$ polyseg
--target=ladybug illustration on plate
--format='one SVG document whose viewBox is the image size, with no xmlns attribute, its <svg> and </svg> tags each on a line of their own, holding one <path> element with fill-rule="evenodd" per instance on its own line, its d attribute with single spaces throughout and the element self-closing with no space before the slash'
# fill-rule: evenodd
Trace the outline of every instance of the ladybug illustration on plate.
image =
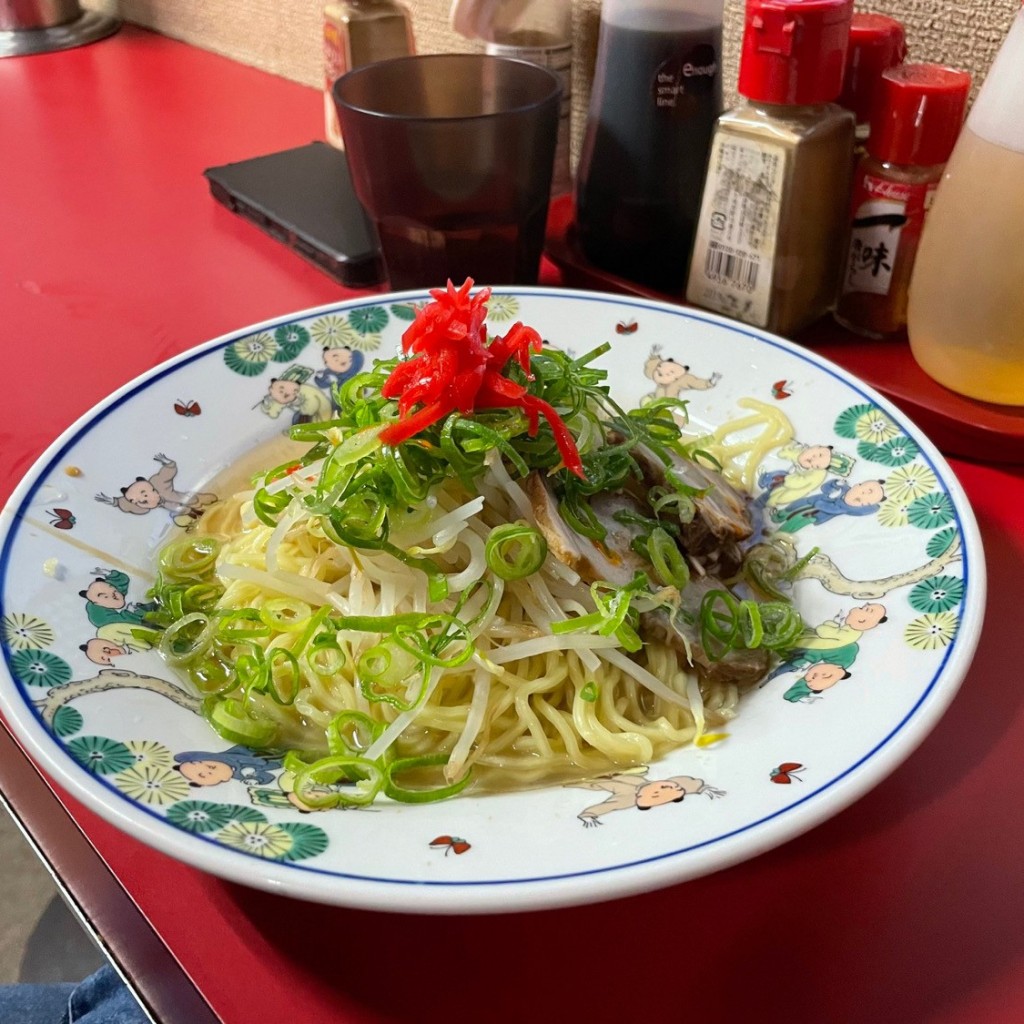
<svg viewBox="0 0 1024 1024">
<path fill-rule="evenodd" d="M 47 510 L 47 514 L 51 517 L 51 524 L 55 528 L 61 530 L 71 530 L 76 524 L 76 518 L 70 510 L 65 508 L 55 508 L 51 510 Z"/>
<path fill-rule="evenodd" d="M 804 781 L 799 778 L 799 773 L 805 770 L 805 766 L 800 763 L 794 762 L 784 762 L 771 770 L 770 778 L 773 783 L 782 784 L 791 784 L 794 779 L 797 781 Z"/>
<path fill-rule="evenodd" d="M 442 835 L 431 841 L 429 845 L 432 849 L 444 849 L 446 857 L 449 852 L 453 852 L 457 855 L 461 855 L 471 849 L 471 844 L 464 839 L 455 836 L 447 835 Z"/>
</svg>

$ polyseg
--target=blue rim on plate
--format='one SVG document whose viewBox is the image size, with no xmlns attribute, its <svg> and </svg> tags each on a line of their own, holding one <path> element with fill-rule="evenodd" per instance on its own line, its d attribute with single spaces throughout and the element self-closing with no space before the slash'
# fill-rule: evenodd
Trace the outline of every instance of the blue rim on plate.
<svg viewBox="0 0 1024 1024">
<path fill-rule="evenodd" d="M 341 379 L 321 358 L 329 347 L 348 347 L 355 370 L 379 353 L 390 356 L 425 292 L 374 296 L 328 305 L 246 327 L 181 355 L 124 386 L 67 430 L 29 471 L 4 510 L 0 554 L 0 613 L 5 671 L 0 674 L 0 707 L 26 748 L 58 782 L 107 820 L 148 845 L 220 877 L 297 897 L 348 906 L 409 912 L 470 913 L 536 909 L 618 897 L 691 879 L 756 855 L 811 828 L 873 789 L 921 742 L 951 702 L 974 654 L 985 606 L 985 570 L 977 524 L 954 474 L 926 437 L 882 396 L 811 351 L 724 318 L 655 301 L 560 289 L 495 288 L 489 324 L 497 334 L 519 318 L 539 329 L 547 341 L 582 353 L 607 340 L 612 393 L 624 403 L 673 392 L 689 401 L 693 421 L 709 428 L 743 415 L 750 398 L 783 412 L 796 429 L 795 441 L 772 450 L 760 469 L 755 495 L 804 553 L 815 546 L 828 557 L 820 572 L 795 584 L 801 613 L 820 633 L 805 661 L 747 696 L 721 742 L 678 751 L 643 771 L 641 778 L 688 778 L 695 784 L 678 806 L 642 816 L 612 805 L 619 780 L 517 793 L 460 797 L 442 804 L 304 814 L 289 798 L 287 773 L 274 760 L 229 749 L 194 712 L 183 685 L 152 651 L 131 648 L 121 627 L 144 595 L 156 548 L 202 513 L 210 481 L 253 446 L 280 434 L 291 418 L 329 409 L 330 384 Z M 861 602 L 884 602 L 885 626 L 853 637 L 844 617 Z M 82 593 L 98 577 L 120 589 L 124 606 L 104 616 Z M 812 689 L 801 674 L 830 657 L 850 673 L 825 691 Z M 120 489 L 155 480 L 160 504 L 142 511 L 117 500 Z M 216 781 L 191 784 L 180 769 L 194 753 L 209 755 Z M 831 444 L 834 454 L 825 473 L 800 468 L 800 451 Z M 871 484 L 881 497 L 864 513 L 842 502 L 851 487 Z M 267 385 L 275 377 L 295 382 L 293 405 L 274 400 Z"/>
</svg>

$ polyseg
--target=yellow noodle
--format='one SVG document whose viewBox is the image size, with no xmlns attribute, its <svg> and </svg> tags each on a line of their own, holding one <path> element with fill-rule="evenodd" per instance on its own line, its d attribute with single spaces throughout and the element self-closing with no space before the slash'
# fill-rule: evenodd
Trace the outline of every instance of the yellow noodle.
<svg viewBox="0 0 1024 1024">
<path fill-rule="evenodd" d="M 497 585 L 477 648 L 480 655 L 462 666 L 442 670 L 427 699 L 410 715 L 393 749 L 400 756 L 453 751 L 466 730 L 475 693 L 478 706 L 453 771 L 472 769 L 479 784 L 487 788 L 532 785 L 645 764 L 694 739 L 696 728 L 686 695 L 694 674 L 676 649 L 654 641 L 630 659 L 667 688 L 660 696 L 597 650 L 560 649 L 494 664 L 502 649 L 531 638 L 551 636 L 550 622 L 588 610 L 587 587 L 570 585 L 561 566 L 546 566 L 535 579 Z M 329 540 L 316 519 L 302 514 L 276 534 L 252 515 L 250 490 L 218 504 L 199 524 L 199 530 L 224 539 L 217 566 L 225 586 L 219 609 L 260 608 L 274 599 L 300 597 L 315 612 L 324 605 L 334 613 L 375 615 L 422 611 L 428 607 L 425 578 L 381 552 L 348 549 Z M 339 711 L 361 710 L 386 727 L 400 721 L 401 712 L 386 702 L 370 701 L 361 689 L 356 667 L 361 654 L 384 638 L 344 629 L 335 635 L 345 663 L 329 677 L 320 673 L 299 653 L 300 686 L 294 705 L 283 707 L 259 692 L 247 696 L 255 712 L 277 724 L 279 744 L 326 754 L 325 728 Z M 450 580 L 465 572 L 492 526 L 522 518 L 522 497 L 491 475 L 479 487 L 487 499 L 483 509 L 463 521 L 458 513 L 468 499 L 453 482 L 440 487 L 429 507 L 415 512 L 402 529 L 443 563 Z M 776 408 L 750 401 L 751 414 L 715 431 L 706 442 L 733 480 L 746 484 L 766 452 L 793 436 L 788 421 Z M 701 685 L 706 720 L 717 725 L 734 716 L 740 696 L 736 686 Z M 255 642 L 265 651 L 275 647 L 296 648 L 302 628 L 230 646 L 228 656 L 238 658 Z M 487 592 L 472 596 L 464 619 L 482 611 Z M 572 633 L 555 641 L 570 646 L 589 642 Z M 268 572 L 267 547 L 274 536 L 274 571 Z M 444 516 L 442 533 L 430 525 Z M 236 572 L 249 573 L 253 579 L 230 578 Z"/>
<path fill-rule="evenodd" d="M 752 410 L 750 415 L 727 421 L 702 440 L 702 444 L 721 464 L 723 473 L 730 482 L 749 493 L 754 490 L 757 474 L 763 460 L 772 451 L 792 440 L 795 434 L 792 424 L 779 408 L 751 398 L 741 398 L 738 403 L 743 408 Z"/>
</svg>

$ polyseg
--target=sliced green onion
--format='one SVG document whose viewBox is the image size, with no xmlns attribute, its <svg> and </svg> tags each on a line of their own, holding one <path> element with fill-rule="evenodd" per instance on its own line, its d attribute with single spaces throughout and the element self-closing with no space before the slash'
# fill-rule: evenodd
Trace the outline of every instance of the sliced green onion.
<svg viewBox="0 0 1024 1024">
<path fill-rule="evenodd" d="M 235 675 L 238 685 L 246 695 L 253 691 L 262 692 L 266 690 L 268 679 L 268 669 L 266 661 L 260 648 L 255 648 L 250 652 L 241 654 L 235 660 Z"/>
<path fill-rule="evenodd" d="M 291 706 L 294 702 L 302 685 L 302 677 L 297 658 L 291 651 L 283 647 L 274 647 L 266 653 L 266 678 L 269 691 L 273 700 L 281 706 Z"/>
<path fill-rule="evenodd" d="M 188 675 L 196 687 L 203 693 L 208 695 L 226 693 L 234 689 L 237 685 L 236 669 L 231 660 L 224 653 L 222 647 L 214 642 L 203 657 L 194 661 L 187 666 Z"/>
<path fill-rule="evenodd" d="M 234 642 L 271 636 L 271 626 L 264 621 L 258 609 L 250 608 L 243 608 L 222 613 L 218 618 L 215 633 L 216 638 L 228 642 Z"/>
<path fill-rule="evenodd" d="M 349 434 L 340 444 L 336 446 L 328 457 L 331 463 L 337 467 L 343 467 L 355 463 L 368 456 L 381 447 L 379 435 L 384 428 L 384 424 L 378 424 L 371 427 L 363 428 Z M 322 428 L 331 425 L 321 423 L 317 425 Z"/>
<path fill-rule="evenodd" d="M 647 553 L 652 566 L 664 585 L 674 587 L 681 591 L 690 581 L 690 572 L 682 553 L 676 543 L 666 530 L 656 527 L 647 539 Z"/>
<path fill-rule="evenodd" d="M 333 635 L 325 633 L 314 638 L 309 645 L 303 656 L 310 671 L 320 678 L 327 678 L 336 675 L 346 664 L 345 655 L 336 639 Z"/>
<path fill-rule="evenodd" d="M 475 651 L 465 623 L 449 614 L 438 613 L 431 616 L 429 622 L 418 628 L 398 624 L 392 634 L 393 642 L 409 653 L 422 664 L 449 669 L 459 667 L 471 659 Z M 463 647 L 454 655 L 447 658 L 441 657 L 441 652 L 452 643 L 463 640 Z M 428 626 L 441 627 L 441 631 L 432 637 L 425 631 Z"/>
<path fill-rule="evenodd" d="M 485 545 L 485 557 L 488 567 L 500 578 L 507 581 L 521 580 L 537 572 L 545 561 L 548 551 L 547 542 L 538 529 L 522 523 L 511 523 L 496 527 L 491 530 Z"/>
<path fill-rule="evenodd" d="M 326 729 L 328 749 L 332 755 L 339 756 L 362 755 L 383 732 L 385 727 L 383 722 L 376 721 L 363 712 L 354 710 L 341 711 L 333 717 Z"/>
<path fill-rule="evenodd" d="M 376 703 L 386 703 L 401 712 L 408 711 L 419 705 L 425 695 L 430 671 L 430 666 L 424 665 L 421 670 L 420 677 L 420 684 L 416 693 L 411 699 L 401 696 L 391 690 L 382 689 L 378 688 L 377 681 L 371 677 L 360 679 L 360 691 L 367 700 Z"/>
<path fill-rule="evenodd" d="M 430 558 L 414 556 L 390 543 L 383 543 L 382 549 L 404 564 L 424 572 L 428 579 L 428 596 L 432 603 L 439 603 L 447 598 L 449 590 L 447 577 Z"/>
<path fill-rule="evenodd" d="M 459 442 L 464 452 L 484 452 L 494 449 L 499 450 L 510 462 L 518 475 L 523 476 L 528 475 L 530 468 L 522 456 L 503 434 L 475 420 L 460 418 L 454 426 L 461 436 Z"/>
<path fill-rule="evenodd" d="M 275 598 L 265 602 L 259 610 L 260 619 L 272 630 L 283 632 L 295 632 L 306 627 L 313 611 L 307 603 L 297 599 L 289 598 Z"/>
<path fill-rule="evenodd" d="M 416 453 L 420 450 L 416 443 L 385 448 L 380 458 L 382 467 L 391 482 L 398 500 L 410 506 L 420 505 L 427 497 L 430 489 L 436 479 L 436 472 L 422 472 L 420 467 L 412 468 L 409 463 L 416 460 Z"/>
<path fill-rule="evenodd" d="M 230 742 L 253 748 L 264 748 L 271 745 L 277 734 L 277 725 L 272 722 L 253 718 L 241 702 L 232 698 L 227 698 L 209 702 L 205 710 L 206 716 L 219 735 Z"/>
<path fill-rule="evenodd" d="M 589 614 L 554 622 L 550 626 L 552 633 L 558 635 L 580 631 L 585 631 L 607 636 L 614 636 L 622 648 L 630 652 L 640 651 L 644 644 L 634 627 L 636 617 L 631 607 L 633 597 L 648 590 L 649 582 L 645 573 L 636 573 L 632 581 L 621 588 L 599 581 L 591 586 L 591 596 L 598 610 Z"/>
<path fill-rule="evenodd" d="M 744 621 L 742 626 L 744 643 L 748 648 L 753 649 L 761 645 L 764 635 L 764 629 L 760 609 L 756 601 L 743 599 L 740 603 L 740 614 Z"/>
<path fill-rule="evenodd" d="M 290 648 L 293 654 L 297 656 L 301 655 L 330 616 L 330 608 L 325 605 L 320 608 L 308 619 L 303 632 L 298 641 Z M 334 639 L 328 634 L 329 638 Z"/>
<path fill-rule="evenodd" d="M 795 580 L 806 566 L 819 552 L 820 548 L 815 546 L 803 556 L 791 567 L 783 574 L 782 578 L 791 581 Z"/>
<path fill-rule="evenodd" d="M 362 682 L 372 684 L 374 688 L 385 688 L 393 690 L 400 686 L 419 666 L 417 658 L 401 648 L 390 637 L 363 652 L 357 661 L 356 670 Z"/>
<path fill-rule="evenodd" d="M 358 756 L 332 755 L 305 766 L 296 772 L 293 792 L 300 802 L 309 807 L 321 809 L 340 806 L 365 806 L 371 804 L 383 787 L 384 773 L 378 763 Z M 343 791 L 333 788 L 343 782 L 348 783 L 352 781 L 353 773 L 361 777 L 350 788 Z"/>
<path fill-rule="evenodd" d="M 214 610 L 217 600 L 224 594 L 224 588 L 220 583 L 206 581 L 196 583 L 185 588 L 182 597 L 183 606 L 191 610 L 200 610 L 210 612 Z"/>
<path fill-rule="evenodd" d="M 770 650 L 783 651 L 793 646 L 804 629 L 803 619 L 790 601 L 771 601 L 760 604 L 761 616 L 764 632 L 762 646 Z"/>
<path fill-rule="evenodd" d="M 702 645 L 710 660 L 720 660 L 725 654 L 741 645 L 741 626 L 739 614 L 739 602 L 730 592 L 720 589 L 707 591 L 701 602 L 699 618 Z"/>
<path fill-rule="evenodd" d="M 258 488 L 252 497 L 253 512 L 260 521 L 271 528 L 276 527 L 280 516 L 292 501 L 292 496 L 286 489 L 272 493 L 264 488 Z"/>
<path fill-rule="evenodd" d="M 175 580 L 190 579 L 200 579 L 212 569 L 222 545 L 215 537 L 205 535 L 182 537 L 165 546 L 159 554 L 158 567 L 161 573 Z"/>
<path fill-rule="evenodd" d="M 397 781 L 397 777 L 409 772 L 424 768 L 442 766 L 447 763 L 449 754 L 436 754 L 396 759 L 386 768 L 383 789 L 385 795 L 394 800 L 405 803 L 424 803 L 440 801 L 453 796 L 464 790 L 471 780 L 472 774 L 468 771 L 459 781 L 433 789 L 410 788 Z"/>
<path fill-rule="evenodd" d="M 161 637 L 159 646 L 160 652 L 169 663 L 178 666 L 185 666 L 204 653 L 210 645 L 211 633 L 211 625 L 209 617 L 203 613 L 197 611 L 185 615 L 166 629 Z"/>
<path fill-rule="evenodd" d="M 581 498 L 575 488 L 567 487 L 565 497 L 559 504 L 559 515 L 574 531 L 585 537 L 599 542 L 605 539 L 607 532 L 589 504 Z"/>
<path fill-rule="evenodd" d="M 377 549 L 386 541 L 389 532 L 388 515 L 388 506 L 382 497 L 367 490 L 361 490 L 346 497 L 333 507 L 327 510 L 323 517 L 325 530 L 334 542 L 350 547 Z"/>
</svg>

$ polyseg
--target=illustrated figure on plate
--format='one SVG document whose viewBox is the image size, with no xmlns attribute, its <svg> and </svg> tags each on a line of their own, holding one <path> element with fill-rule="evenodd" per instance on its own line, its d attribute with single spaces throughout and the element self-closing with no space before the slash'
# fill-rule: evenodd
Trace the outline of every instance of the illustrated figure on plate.
<svg viewBox="0 0 1024 1024">
<path fill-rule="evenodd" d="M 243 782 L 247 786 L 266 785 L 274 780 L 274 772 L 280 766 L 278 759 L 259 755 L 244 746 L 236 745 L 224 751 L 188 751 L 175 754 L 175 768 L 194 787 L 209 787 L 234 780 Z"/>
<path fill-rule="evenodd" d="M 79 591 L 79 596 L 85 599 L 85 609 L 88 620 L 96 628 L 96 637 L 79 647 L 95 664 L 110 665 L 113 658 L 135 651 L 148 649 L 153 645 L 143 637 L 136 635 L 138 629 L 145 626 L 145 613 L 154 605 L 127 601 L 130 578 L 121 570 L 99 568 L 94 570 L 96 576 L 85 589 Z"/>
<path fill-rule="evenodd" d="M 258 404 L 259 410 L 272 419 L 278 419 L 285 412 L 291 413 L 291 424 L 325 421 L 332 417 L 332 403 L 328 393 L 309 381 L 315 374 L 311 368 L 295 364 L 283 372 L 280 376 L 271 379 L 266 394 Z"/>
<path fill-rule="evenodd" d="M 812 703 L 820 699 L 822 694 L 842 681 L 850 678 L 852 673 L 841 665 L 827 661 L 821 661 L 808 666 L 804 674 L 789 687 L 783 695 L 784 699 L 792 703 Z"/>
<path fill-rule="evenodd" d="M 326 346 L 323 350 L 324 368 L 318 371 L 313 378 L 314 383 L 329 396 L 333 410 L 338 412 L 339 408 L 335 398 L 335 389 L 362 371 L 364 360 L 363 353 L 346 346 Z"/>
<path fill-rule="evenodd" d="M 761 687 L 782 674 L 802 673 L 803 677 L 784 694 L 785 699 L 795 702 L 818 695 L 850 676 L 850 670 L 858 655 L 863 636 L 888 621 L 885 605 L 869 601 L 846 612 L 841 610 L 831 619 L 804 630 L 785 660 L 766 677 Z"/>
<path fill-rule="evenodd" d="M 168 511 L 176 525 L 188 526 L 201 516 L 207 507 L 217 501 L 217 495 L 207 492 L 184 492 L 176 489 L 175 484 L 178 468 L 176 462 L 160 452 L 153 457 L 161 468 L 149 477 L 137 476 L 132 483 L 120 489 L 120 495 L 112 497 L 102 493 L 96 495 L 95 500 L 112 506 L 130 515 L 145 515 L 158 508 Z"/>
<path fill-rule="evenodd" d="M 821 488 L 831 474 L 847 478 L 856 461 L 845 454 L 835 451 L 833 446 L 820 444 L 808 445 L 797 442 L 780 449 L 777 454 L 779 458 L 790 461 L 792 469 L 763 470 L 758 477 L 758 485 L 763 490 L 756 500 L 760 506 L 770 509 L 780 509 L 804 499 Z"/>
<path fill-rule="evenodd" d="M 577 815 L 585 827 L 593 827 L 602 823 L 599 819 L 612 812 L 631 809 L 645 811 L 672 803 L 682 803 L 687 796 L 702 795 L 712 799 L 725 795 L 723 791 L 709 785 L 700 779 L 685 775 L 656 780 L 649 779 L 646 774 L 649 769 L 644 769 L 642 774 L 627 772 L 616 773 L 585 781 L 570 783 L 566 787 L 605 792 L 609 795 L 602 801 L 587 807 Z"/>
<path fill-rule="evenodd" d="M 795 500 L 784 506 L 769 509 L 772 520 L 777 524 L 779 532 L 794 533 L 808 526 L 820 526 L 842 516 L 861 517 L 876 514 L 886 497 L 883 479 L 867 480 L 852 484 L 836 479 L 829 479 L 822 484 L 817 493 Z"/>
<path fill-rule="evenodd" d="M 664 358 L 661 354 L 660 346 L 653 346 L 650 355 L 644 364 L 644 375 L 655 383 L 655 390 L 644 398 L 648 401 L 665 397 L 678 398 L 684 390 L 707 390 L 714 387 L 721 378 L 721 373 L 713 373 L 710 377 L 704 378 L 692 373 L 689 366 L 678 363 L 672 358 Z"/>
</svg>

